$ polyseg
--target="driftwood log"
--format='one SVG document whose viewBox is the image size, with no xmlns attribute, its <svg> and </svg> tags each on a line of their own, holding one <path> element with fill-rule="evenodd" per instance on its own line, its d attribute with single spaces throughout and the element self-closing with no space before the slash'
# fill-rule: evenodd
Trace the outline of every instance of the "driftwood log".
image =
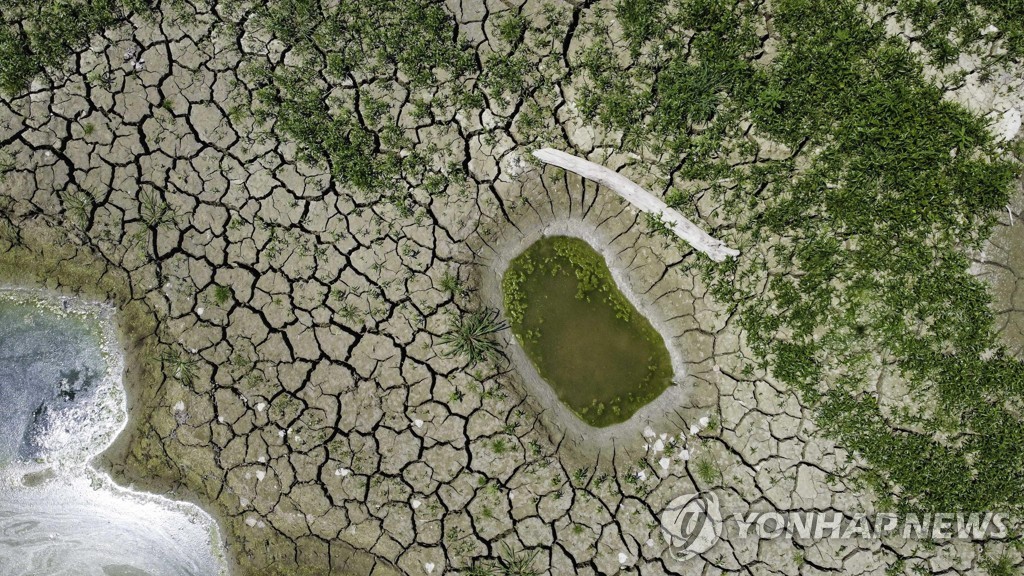
<svg viewBox="0 0 1024 576">
<path fill-rule="evenodd" d="M 721 241 L 711 236 L 676 211 L 670 208 L 661 200 L 637 184 L 613 170 L 578 157 L 550 148 L 545 148 L 532 152 L 535 157 L 545 163 L 550 164 L 582 176 L 614 191 L 637 209 L 660 216 L 663 222 L 677 235 L 696 249 L 702 252 L 714 261 L 721 262 L 732 256 L 739 256 L 739 251 L 728 247 Z"/>
</svg>

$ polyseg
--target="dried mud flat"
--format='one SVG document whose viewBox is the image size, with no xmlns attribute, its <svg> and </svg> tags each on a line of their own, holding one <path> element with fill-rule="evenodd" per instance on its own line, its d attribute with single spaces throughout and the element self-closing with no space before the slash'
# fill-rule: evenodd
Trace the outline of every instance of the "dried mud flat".
<svg viewBox="0 0 1024 576">
<path fill-rule="evenodd" d="M 962 542 L 930 548 L 913 542 L 752 540 L 726 537 L 702 559 L 681 565 L 670 558 L 657 521 L 663 507 L 679 494 L 714 489 L 725 511 L 871 511 L 871 498 L 843 479 L 858 464 L 818 434 L 799 398 L 762 373 L 743 374 L 753 355 L 743 346 L 737 321 L 707 297 L 689 252 L 649 234 L 643 218 L 612 194 L 571 175 L 528 165 L 510 127 L 515 106 L 407 130 L 445 139 L 472 176 L 466 189 L 417 199 L 424 209 L 411 217 L 388 205 L 359 200 L 336 186 L 323 171 L 295 161 L 295 145 L 263 137 L 251 122 L 230 113 L 238 92 L 251 90 L 238 68 L 252 37 L 218 33 L 215 14 L 199 6 L 192 22 L 166 15 L 107 32 L 78 56 L 66 83 L 34 90 L 0 109 L 0 135 L 18 167 L 0 185 L 5 204 L 4 270 L 73 292 L 84 290 L 118 301 L 128 345 L 133 427 L 106 459 L 124 480 L 193 498 L 221 520 L 239 574 L 454 574 L 510 548 L 537 550 L 536 568 L 555 574 L 679 574 L 739 571 L 762 574 L 882 574 L 897 560 L 919 559 L 937 573 L 976 574 L 984 545 Z M 511 365 L 495 370 L 468 368 L 435 345 L 454 312 L 496 303 L 495 282 L 512 249 L 545 231 L 576 232 L 608 256 L 619 279 L 669 340 L 680 382 L 610 436 L 591 433 L 543 394 L 513 348 Z M 628 173 L 634 160 L 594 146 L 597 136 L 557 97 L 573 152 Z M 506 8 L 502 2 L 448 4 L 471 38 L 486 43 L 485 21 Z M 152 227 L 151 193 L 177 217 Z M 79 193 L 93 194 L 83 215 L 68 210 Z M 97 86 L 89 76 L 107 68 L 115 72 L 110 86 Z M 455 292 L 443 286 L 446 274 L 462 281 Z M 711 220 L 714 207 L 697 206 Z M 524 13 L 540 12 L 528 1 Z"/>
</svg>

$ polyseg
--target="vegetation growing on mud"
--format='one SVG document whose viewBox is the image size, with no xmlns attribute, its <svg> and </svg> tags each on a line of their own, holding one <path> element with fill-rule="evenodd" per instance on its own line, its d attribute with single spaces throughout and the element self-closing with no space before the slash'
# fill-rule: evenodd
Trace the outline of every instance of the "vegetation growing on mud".
<svg viewBox="0 0 1024 576">
<path fill-rule="evenodd" d="M 982 245 L 1019 169 L 987 132 L 984 120 L 945 100 L 903 40 L 888 37 L 885 24 L 851 0 L 780 0 L 767 5 L 709 0 L 645 0 L 618 3 L 615 13 L 623 33 L 624 61 L 609 58 L 620 45 L 602 14 L 576 33 L 589 36 L 589 47 L 564 68 L 559 57 L 531 67 L 522 54 L 562 39 L 566 19 L 552 8 L 536 19 L 513 11 L 496 23 L 495 49 L 480 59 L 443 4 L 421 0 L 326 4 L 313 0 L 289 0 L 260 4 L 251 15 L 253 25 L 290 54 L 278 64 L 252 58 L 248 72 L 260 81 L 255 117 L 298 145 L 301 159 L 328 164 L 337 186 L 388 196 L 402 209 L 409 209 L 410 190 L 438 194 L 462 180 L 466 166 L 450 161 L 447 144 L 463 145 L 461 131 L 416 141 L 406 129 L 428 119 L 452 120 L 450 111 L 500 107 L 524 98 L 514 126 L 520 144 L 544 138 L 551 117 L 539 95 L 563 84 L 586 83 L 574 105 L 595 124 L 621 132 L 625 148 L 659 159 L 673 186 L 703 182 L 736 226 L 717 232 L 744 254 L 728 266 L 705 266 L 714 295 L 740 313 L 749 343 L 769 370 L 816 407 L 822 427 L 873 467 L 863 478 L 902 507 L 974 509 L 1023 506 L 1024 432 L 1018 413 L 1024 390 L 1024 367 L 994 337 L 986 287 L 967 273 L 966 251 Z M 149 5 L 138 0 L 0 1 L 0 91 L 18 95 L 43 71 L 56 74 L 69 55 L 100 30 Z M 869 2 L 873 12 L 896 11 L 917 28 L 929 63 L 947 65 L 963 52 L 981 52 L 992 39 L 1006 51 L 986 60 L 989 67 L 1024 54 L 1024 6 L 997 0 Z M 873 385 L 880 377 L 905 381 L 910 391 L 903 406 L 888 406 Z M 174 218 L 159 199 L 145 197 L 143 220 L 153 230 Z M 666 199 L 686 211 L 693 197 L 675 192 Z M 405 98 L 417 105 L 415 118 L 396 111 Z M 11 159 L 0 152 L 0 175 L 13 168 Z M 69 205 L 85 208 L 84 197 L 71 193 Z M 771 33 L 762 26 L 766 10 L 771 10 Z M 751 160 L 742 169 L 731 167 L 735 158 Z M 770 51 L 761 45 L 767 34 L 775 41 Z M 453 339 L 467 326 L 455 323 Z M 230 293 L 213 295 L 223 305 Z M 507 306 L 514 322 L 520 309 Z"/>
<path fill-rule="evenodd" d="M 618 14 L 633 54 L 628 68 L 601 55 L 600 41 L 579 60 L 591 87 L 582 97 L 584 111 L 600 124 L 623 131 L 629 147 L 648 154 L 666 154 L 662 172 L 705 182 L 736 226 L 718 232 L 744 255 L 725 265 L 704 265 L 714 295 L 740 313 L 747 340 L 761 360 L 760 367 L 793 386 L 817 412 L 819 424 L 841 444 L 857 452 L 872 468 L 861 477 L 877 490 L 883 504 L 912 508 L 981 510 L 1024 506 L 1019 487 L 1024 478 L 1024 431 L 1016 408 L 1024 395 L 1024 364 L 1008 356 L 993 334 L 987 287 L 967 272 L 967 251 L 979 248 L 1007 199 L 1020 167 L 1003 145 L 993 141 L 983 119 L 944 99 L 942 91 L 925 79 L 923 68 L 904 41 L 887 36 L 884 23 L 869 16 L 853 1 L 787 0 L 772 3 L 772 20 L 779 43 L 768 64 L 762 63 L 758 25 L 763 7 L 710 0 L 649 3 L 657 17 L 619 6 Z M 875 383 L 903 380 L 910 392 L 894 404 Z M 750 159 L 747 165 L 732 169 L 737 157 Z M 767 141 L 781 144 L 771 153 Z"/>
<path fill-rule="evenodd" d="M 12 97 L 25 90 L 34 78 L 45 71 L 58 72 L 69 55 L 88 42 L 90 37 L 121 21 L 132 11 L 148 10 L 148 3 L 143 0 L 3 0 L 0 4 L 2 19 L 0 26 L 0 92 Z"/>
</svg>

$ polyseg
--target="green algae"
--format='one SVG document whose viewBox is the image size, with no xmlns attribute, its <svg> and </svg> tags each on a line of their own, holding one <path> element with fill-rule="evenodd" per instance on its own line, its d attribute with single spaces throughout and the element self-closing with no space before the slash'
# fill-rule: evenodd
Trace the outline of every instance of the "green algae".
<svg viewBox="0 0 1024 576">
<path fill-rule="evenodd" d="M 512 261 L 502 280 L 505 308 L 513 332 L 541 376 L 552 387 L 563 402 L 588 424 L 601 427 L 624 421 L 668 387 L 673 375 L 671 360 L 662 337 L 617 287 L 603 258 L 583 240 L 561 236 L 542 238 Z"/>
</svg>

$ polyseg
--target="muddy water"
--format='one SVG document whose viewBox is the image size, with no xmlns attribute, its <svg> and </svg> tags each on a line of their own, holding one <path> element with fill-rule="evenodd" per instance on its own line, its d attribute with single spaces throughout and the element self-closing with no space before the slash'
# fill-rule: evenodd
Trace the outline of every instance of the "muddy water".
<svg viewBox="0 0 1024 576">
<path fill-rule="evenodd" d="M 513 331 L 542 378 L 550 384 L 561 400 L 586 422 L 594 426 L 605 426 L 624 421 L 640 408 L 655 398 L 672 383 L 673 367 L 663 338 L 618 289 L 602 256 L 582 239 L 561 236 L 540 239 L 513 261 L 506 273 L 506 308 L 509 308 L 509 277 L 522 274 L 519 288 L 524 305 L 522 319 L 512 323 Z"/>
<path fill-rule="evenodd" d="M 206 513 L 192 505 L 122 488 L 90 465 L 91 458 L 103 451 L 123 428 L 127 418 L 124 390 L 120 380 L 123 366 L 111 323 L 111 309 L 57 297 L 44 297 L 20 291 L 0 290 L 0 571 L 4 576 L 95 575 L 109 576 L 218 575 L 226 572 L 216 524 Z"/>
</svg>

